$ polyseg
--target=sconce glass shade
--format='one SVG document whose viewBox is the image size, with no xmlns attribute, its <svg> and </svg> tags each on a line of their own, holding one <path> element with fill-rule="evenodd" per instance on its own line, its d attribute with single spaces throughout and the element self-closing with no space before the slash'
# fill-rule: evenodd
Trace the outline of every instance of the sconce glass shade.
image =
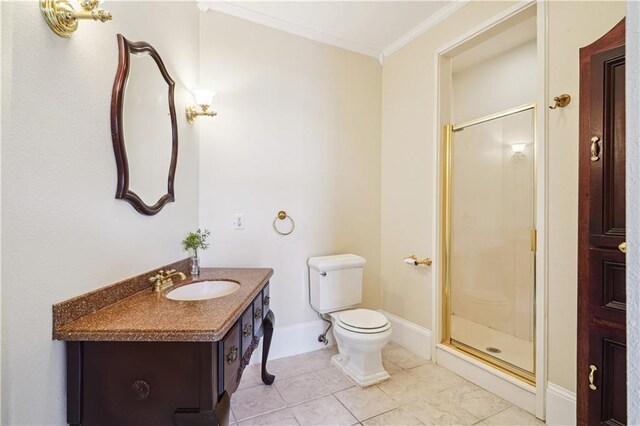
<svg viewBox="0 0 640 426">
<path fill-rule="evenodd" d="M 523 153 L 525 149 L 527 144 L 521 143 L 519 144 L 512 144 L 510 145 L 512 150 L 514 154 L 521 154 Z"/>
<path fill-rule="evenodd" d="M 212 102 L 212 99 L 215 94 L 213 91 L 206 89 L 195 89 L 194 92 L 194 96 L 197 104 L 200 105 L 205 105 L 210 106 Z"/>
<path fill-rule="evenodd" d="M 217 115 L 217 113 L 210 110 L 212 99 L 215 94 L 212 90 L 205 89 L 200 88 L 193 91 L 194 97 L 196 101 L 196 106 L 191 105 L 186 107 L 186 117 L 188 122 L 192 124 L 195 123 L 195 119 L 199 116 L 206 116 L 213 117 Z"/>
</svg>

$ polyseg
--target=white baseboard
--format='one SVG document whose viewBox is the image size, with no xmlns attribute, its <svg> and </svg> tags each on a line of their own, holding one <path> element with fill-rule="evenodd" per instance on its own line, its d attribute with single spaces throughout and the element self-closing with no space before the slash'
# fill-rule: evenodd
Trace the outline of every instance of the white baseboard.
<svg viewBox="0 0 640 426">
<path fill-rule="evenodd" d="M 331 330 L 327 335 L 329 342 L 327 346 L 318 341 L 318 336 L 324 332 L 329 324 L 321 320 L 307 322 L 284 326 L 279 327 L 275 327 L 270 350 L 268 355 L 270 360 L 297 355 L 321 349 L 336 344 Z M 262 346 L 262 338 L 260 344 L 253 354 L 250 363 L 256 363 L 261 362 Z"/>
<path fill-rule="evenodd" d="M 548 383 L 547 388 L 546 417 L 546 422 L 548 425 L 557 426 L 576 425 L 576 394 L 552 383 Z"/>
<path fill-rule="evenodd" d="M 386 316 L 391 324 L 392 330 L 391 341 L 400 345 L 416 354 L 428 359 L 432 359 L 432 334 L 430 330 L 403 319 L 397 316 L 382 310 L 378 311 Z"/>
<path fill-rule="evenodd" d="M 535 415 L 536 401 L 536 391 L 535 387 L 527 384 L 458 351 L 444 345 L 438 344 L 436 347 L 436 355 L 437 363 L 462 377 L 491 392 L 519 407 Z"/>
<path fill-rule="evenodd" d="M 275 359 L 292 356 L 325 348 L 326 346 L 317 340 L 318 336 L 324 332 L 328 324 L 320 320 L 307 322 L 279 327 L 275 327 L 268 359 Z M 379 311 L 387 317 L 392 327 L 391 341 L 396 343 L 417 354 L 431 360 L 431 331 L 384 311 Z M 251 359 L 251 363 L 257 363 L 261 361 L 262 345 L 262 338 L 260 345 L 254 352 Z M 327 335 L 329 342 L 327 346 L 335 345 L 335 340 L 331 330 Z"/>
</svg>

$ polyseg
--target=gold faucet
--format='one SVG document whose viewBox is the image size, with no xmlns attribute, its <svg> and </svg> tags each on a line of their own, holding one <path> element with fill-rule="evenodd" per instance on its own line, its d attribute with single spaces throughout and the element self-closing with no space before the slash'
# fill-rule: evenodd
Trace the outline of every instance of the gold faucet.
<svg viewBox="0 0 640 426">
<path fill-rule="evenodd" d="M 185 280 L 186 278 L 185 274 L 181 272 L 176 272 L 175 268 L 167 271 L 161 270 L 154 276 L 148 280 L 153 282 L 152 292 L 159 292 L 173 285 L 172 277 L 176 276 L 180 276 L 181 280 Z"/>
</svg>

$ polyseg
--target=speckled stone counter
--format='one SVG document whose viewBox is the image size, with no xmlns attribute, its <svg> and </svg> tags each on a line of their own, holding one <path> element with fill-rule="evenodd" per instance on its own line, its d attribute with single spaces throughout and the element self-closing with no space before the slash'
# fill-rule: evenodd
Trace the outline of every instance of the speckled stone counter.
<svg viewBox="0 0 640 426">
<path fill-rule="evenodd" d="M 174 277 L 174 285 L 159 293 L 152 292 L 148 278 L 156 274 L 155 270 L 53 306 L 53 338 L 57 340 L 74 341 L 101 341 L 194 342 L 219 341 L 237 321 L 246 307 L 250 305 L 263 286 L 273 274 L 273 270 L 268 268 L 203 268 L 198 278 L 189 276 L 183 281 Z M 230 280 L 240 284 L 240 288 L 232 294 L 219 298 L 197 301 L 176 301 L 165 298 L 168 292 L 187 284 L 207 280 Z M 189 262 L 182 261 L 173 264 L 177 270 L 185 272 Z"/>
</svg>

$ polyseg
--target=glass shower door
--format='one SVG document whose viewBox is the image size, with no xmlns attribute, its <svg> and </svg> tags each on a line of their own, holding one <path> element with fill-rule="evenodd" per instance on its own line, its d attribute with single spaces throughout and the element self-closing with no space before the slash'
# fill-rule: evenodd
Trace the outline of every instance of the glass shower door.
<svg viewBox="0 0 640 426">
<path fill-rule="evenodd" d="M 446 227 L 447 231 L 445 278 L 445 314 L 449 317 L 444 322 L 450 329 L 444 333 L 447 343 L 533 383 L 535 370 L 534 348 L 535 246 L 535 217 L 534 213 L 535 183 L 534 175 L 535 109 L 532 105 L 497 114 L 457 126 L 449 127 L 447 173 L 446 197 L 447 209 Z"/>
</svg>

